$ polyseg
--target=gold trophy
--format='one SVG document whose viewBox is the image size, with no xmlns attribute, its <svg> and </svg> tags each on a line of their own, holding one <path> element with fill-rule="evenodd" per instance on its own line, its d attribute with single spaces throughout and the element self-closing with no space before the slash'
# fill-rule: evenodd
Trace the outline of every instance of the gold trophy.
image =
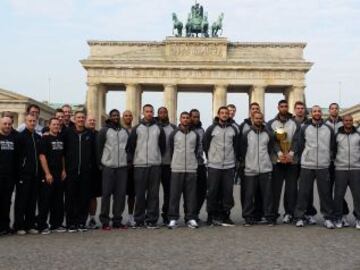
<svg viewBox="0 0 360 270">
<path fill-rule="evenodd" d="M 291 145 L 287 138 L 287 133 L 284 128 L 277 128 L 275 131 L 275 137 L 277 141 L 279 144 L 281 152 L 285 155 L 286 155 L 289 153 Z M 279 158 L 278 161 L 279 162 L 280 162 Z"/>
</svg>

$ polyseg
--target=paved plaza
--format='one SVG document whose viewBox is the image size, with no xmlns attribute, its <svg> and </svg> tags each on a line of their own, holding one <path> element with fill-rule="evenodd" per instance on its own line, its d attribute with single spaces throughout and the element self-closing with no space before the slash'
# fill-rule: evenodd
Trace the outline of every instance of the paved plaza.
<svg viewBox="0 0 360 270">
<path fill-rule="evenodd" d="M 173 230 L 169 230 L 164 227 L 158 230 L 141 229 L 137 230 L 132 229 L 106 232 L 101 230 L 91 231 L 85 233 L 40 235 L 32 236 L 8 236 L 0 238 L 0 269 L 136 269 L 338 269 L 360 269 L 360 231 L 350 228 L 328 230 L 319 225 L 299 229 L 292 225 L 280 225 L 273 227 L 258 225 L 247 228 L 242 226 L 241 210 L 239 204 L 238 185 L 235 189 L 236 206 L 232 215 L 237 226 L 233 228 L 215 227 L 204 227 L 194 230 L 183 227 Z M 201 217 L 205 220 L 204 210 Z M 322 219 L 318 215 L 319 223 Z"/>
</svg>

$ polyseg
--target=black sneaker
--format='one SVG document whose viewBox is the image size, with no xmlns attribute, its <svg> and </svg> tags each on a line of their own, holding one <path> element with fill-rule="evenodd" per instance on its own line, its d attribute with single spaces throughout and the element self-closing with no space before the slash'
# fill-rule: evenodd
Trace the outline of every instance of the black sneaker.
<svg viewBox="0 0 360 270">
<path fill-rule="evenodd" d="M 218 219 L 213 219 L 212 221 L 212 225 L 215 226 L 223 226 L 222 223 L 222 221 Z"/>
<path fill-rule="evenodd" d="M 208 217 L 206 223 L 208 226 L 212 226 L 213 224 L 213 220 L 212 216 L 208 215 Z"/>
<path fill-rule="evenodd" d="M 96 221 L 93 217 L 91 220 L 90 218 L 89 224 L 88 222 L 87 228 L 91 230 L 94 230 L 99 228 L 97 225 Z"/>
<path fill-rule="evenodd" d="M 266 224 L 270 227 L 275 226 L 277 224 L 275 220 L 271 219 L 267 220 L 267 223 Z"/>
<path fill-rule="evenodd" d="M 156 222 L 149 222 L 146 224 L 146 228 L 149 229 L 159 229 L 159 227 Z"/>
<path fill-rule="evenodd" d="M 87 232 L 88 229 L 87 228 L 84 224 L 80 224 L 78 228 L 78 231 L 81 232 Z"/>
<path fill-rule="evenodd" d="M 234 227 L 235 225 L 233 221 L 232 221 L 230 217 L 225 218 L 222 222 L 221 225 L 221 226 L 228 227 Z"/>
<path fill-rule="evenodd" d="M 78 232 L 78 230 L 77 226 L 73 225 L 70 225 L 68 228 L 68 232 L 70 233 L 74 233 Z"/>
<path fill-rule="evenodd" d="M 131 228 L 134 229 L 139 229 L 144 228 L 144 223 L 141 223 L 135 222 L 132 226 Z"/>
</svg>

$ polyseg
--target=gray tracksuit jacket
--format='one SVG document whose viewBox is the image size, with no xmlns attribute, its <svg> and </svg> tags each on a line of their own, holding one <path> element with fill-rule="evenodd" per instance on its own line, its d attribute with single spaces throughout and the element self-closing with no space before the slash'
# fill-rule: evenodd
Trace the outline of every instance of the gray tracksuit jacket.
<svg viewBox="0 0 360 270">
<path fill-rule="evenodd" d="M 99 160 L 98 161 L 98 165 L 100 165 L 111 168 L 118 168 L 127 166 L 127 159 L 126 146 L 129 135 L 127 129 L 121 127 L 121 125 L 115 125 L 109 121 L 107 121 L 106 126 L 101 129 L 98 134 L 97 139 L 97 151 Z"/>
<path fill-rule="evenodd" d="M 223 125 L 219 123 L 219 119 L 216 117 L 213 124 L 206 131 L 204 135 L 203 142 L 203 147 L 207 157 L 208 161 L 208 167 L 216 169 L 229 169 L 235 167 L 236 159 L 238 158 L 239 154 L 237 145 L 238 141 L 238 134 L 236 129 L 229 121 Z"/>
<path fill-rule="evenodd" d="M 335 139 L 333 130 L 321 120 L 320 122 L 315 124 L 311 120 L 301 128 L 299 138 L 297 149 L 298 149 L 298 156 L 301 156 L 301 167 L 308 169 L 324 169 L 329 168 L 334 152 L 335 148 Z"/>
<path fill-rule="evenodd" d="M 287 140 L 290 144 L 290 149 L 289 154 L 293 156 L 293 164 L 297 164 L 298 160 L 294 154 L 296 150 L 295 149 L 297 142 L 299 134 L 300 129 L 300 125 L 296 123 L 293 119 L 292 114 L 289 113 L 286 117 L 286 120 L 284 121 L 280 119 L 279 115 L 278 115 L 273 119 L 268 122 L 266 126 L 269 131 L 274 135 L 277 129 L 281 128 L 285 130 L 287 134 Z M 277 162 L 280 155 L 283 154 L 280 148 L 280 144 L 279 143 L 274 136 L 274 147 L 272 155 L 272 159 L 273 163 Z"/>
<path fill-rule="evenodd" d="M 205 164 L 204 155 L 203 145 L 202 143 L 205 132 L 206 131 L 202 128 L 202 124 L 200 121 L 199 124 L 195 126 L 192 127 L 192 128 L 199 136 L 198 155 L 197 153 L 198 162 L 198 166 L 203 165 Z"/>
<path fill-rule="evenodd" d="M 325 125 L 326 124 L 332 128 L 335 134 L 337 133 L 339 128 L 343 126 L 342 118 L 340 117 L 339 117 L 334 121 L 330 118 L 329 118 L 325 121 Z"/>
<path fill-rule="evenodd" d="M 158 121 L 158 123 L 163 129 L 165 134 L 166 140 L 166 146 L 165 151 L 162 157 L 162 164 L 165 165 L 170 165 L 171 163 L 171 155 L 169 138 L 172 132 L 177 128 L 175 125 L 168 122 L 164 123 Z"/>
<path fill-rule="evenodd" d="M 337 134 L 335 136 L 336 147 L 335 164 L 335 170 L 360 170 L 360 134 L 353 126 L 351 133 L 345 133 L 344 127 L 340 127 Z"/>
<path fill-rule="evenodd" d="M 246 133 L 250 129 L 252 125 L 251 118 L 246 118 L 241 124 L 239 128 L 239 135 L 241 136 Z"/>
<path fill-rule="evenodd" d="M 198 165 L 198 160 L 197 158 L 200 139 L 199 135 L 193 130 L 189 129 L 184 129 L 180 127 L 174 130 L 170 136 L 170 151 L 172 156 L 171 167 L 172 172 L 181 173 L 196 173 Z"/>
<path fill-rule="evenodd" d="M 126 151 L 128 155 L 128 161 L 134 165 L 134 167 L 145 167 L 156 166 L 161 165 L 162 156 L 165 152 L 166 144 L 166 139 L 164 130 L 156 122 L 154 118 L 151 122 L 146 122 L 143 118 L 138 125 L 133 128 L 128 139 L 126 147 Z"/>
<path fill-rule="evenodd" d="M 240 149 L 242 159 L 245 163 L 244 173 L 248 176 L 253 176 L 257 175 L 271 172 L 273 168 L 273 165 L 271 161 L 271 155 L 273 151 L 274 141 L 272 133 L 265 128 L 264 124 L 260 130 L 253 127 L 251 127 L 242 137 L 240 141 L 241 148 Z"/>
</svg>

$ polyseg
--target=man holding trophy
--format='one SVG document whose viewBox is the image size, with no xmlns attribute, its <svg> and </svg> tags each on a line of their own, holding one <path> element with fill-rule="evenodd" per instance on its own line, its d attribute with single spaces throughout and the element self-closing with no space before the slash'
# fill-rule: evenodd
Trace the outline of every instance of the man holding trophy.
<svg viewBox="0 0 360 270">
<path fill-rule="evenodd" d="M 283 219 L 283 223 L 290 223 L 293 219 L 297 198 L 297 187 L 298 171 L 297 160 L 294 155 L 295 150 L 294 149 L 295 144 L 294 142 L 297 138 L 299 129 L 299 125 L 294 120 L 292 116 L 288 111 L 288 104 L 286 100 L 280 100 L 278 103 L 278 113 L 275 118 L 268 122 L 267 127 L 270 131 L 274 133 L 275 140 L 274 151 L 273 150 L 272 160 L 274 164 L 272 185 L 273 189 L 273 197 L 274 211 L 277 217 L 279 217 L 278 211 L 283 184 L 285 180 L 284 206 L 285 212 Z"/>
</svg>

